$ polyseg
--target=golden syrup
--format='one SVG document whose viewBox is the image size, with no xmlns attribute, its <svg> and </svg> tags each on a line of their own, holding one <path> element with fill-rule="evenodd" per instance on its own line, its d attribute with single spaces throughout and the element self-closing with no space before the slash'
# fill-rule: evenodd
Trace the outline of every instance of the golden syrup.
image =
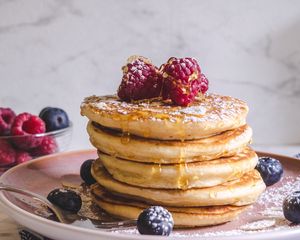
<svg viewBox="0 0 300 240">
<path fill-rule="evenodd" d="M 131 137 L 129 132 L 123 132 L 121 138 L 121 143 L 124 144 L 128 144 L 130 141 Z"/>
<path fill-rule="evenodd" d="M 185 155 L 182 149 L 180 149 L 179 164 L 177 165 L 178 177 L 177 187 L 180 189 L 187 189 L 189 185 L 189 180 L 186 175 L 187 174 L 188 166 L 186 162 L 185 161 Z"/>
<path fill-rule="evenodd" d="M 161 163 L 158 164 L 159 173 L 163 172 L 162 171 Z"/>
<path fill-rule="evenodd" d="M 162 168 L 160 163 L 158 164 L 153 164 L 152 168 L 151 169 L 151 174 L 154 175 L 160 174 L 162 172 Z"/>
<path fill-rule="evenodd" d="M 210 192 L 209 195 L 210 198 L 215 199 L 217 197 L 215 192 Z"/>
<path fill-rule="evenodd" d="M 112 152 L 111 153 L 112 158 L 113 157 L 117 157 L 117 153 L 114 151 Z"/>
<path fill-rule="evenodd" d="M 144 138 L 148 138 L 149 137 L 151 132 L 150 129 L 147 128 L 142 130 L 145 130 L 143 132 L 143 136 Z"/>
<path fill-rule="evenodd" d="M 181 116 L 176 118 L 176 123 L 178 127 L 178 132 L 180 139 L 181 142 L 184 142 L 186 137 L 186 133 L 183 126 L 184 125 L 183 122 L 183 117 Z"/>
<path fill-rule="evenodd" d="M 128 115 L 122 115 L 121 117 L 120 115 L 120 120 L 119 120 L 121 124 L 121 129 L 122 133 L 121 138 L 121 143 L 123 144 L 127 144 L 131 141 L 130 140 L 131 135 L 130 137 L 129 126 L 129 120 L 130 116 Z"/>
<path fill-rule="evenodd" d="M 121 131 L 124 133 L 129 132 L 129 120 L 130 116 L 128 115 L 122 115 L 120 120 L 119 120 L 121 124 Z"/>
</svg>

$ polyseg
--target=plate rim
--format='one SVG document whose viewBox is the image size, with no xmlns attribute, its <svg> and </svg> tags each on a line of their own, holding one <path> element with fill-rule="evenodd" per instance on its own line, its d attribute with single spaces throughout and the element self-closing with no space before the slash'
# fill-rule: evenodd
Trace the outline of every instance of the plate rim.
<svg viewBox="0 0 300 240">
<path fill-rule="evenodd" d="M 122 233 L 110 232 L 105 231 L 100 229 L 92 229 L 75 226 L 53 221 L 31 213 L 21 208 L 9 201 L 9 199 L 5 197 L 4 193 L 0 190 L 0 208 L 2 203 L 6 208 L 9 208 L 4 211 L 7 215 L 7 211 L 12 211 L 18 214 L 22 214 L 23 217 L 32 219 L 34 221 L 38 221 L 43 224 L 59 229 L 64 228 L 64 230 L 73 231 L 90 234 L 97 235 L 110 238 L 115 237 L 121 239 L 128 239 L 129 235 L 131 239 L 141 239 L 141 236 L 146 240 L 152 240 L 159 237 L 157 236 L 145 235 L 131 235 Z M 282 236 L 287 237 L 293 235 L 300 234 L 300 227 L 296 229 L 274 230 L 276 231 L 261 232 L 242 235 L 225 236 L 219 236 L 205 237 L 201 236 L 193 238 L 206 240 L 213 239 L 238 239 L 243 235 L 243 239 L 254 239 L 258 237 L 267 237 L 272 237 L 273 234 L 276 234 L 276 239 Z M 34 161 L 43 161 L 44 159 L 60 157 L 65 155 L 80 154 L 89 154 L 96 153 L 96 149 L 85 149 L 83 150 L 76 150 L 53 154 L 45 156 L 23 163 L 12 168 L 6 171 L 0 178 L 0 183 L 8 175 Z M 278 154 L 260 151 L 255 151 L 258 155 L 263 156 L 272 156 L 286 159 L 290 161 L 298 161 L 298 164 L 300 164 L 300 160 L 294 157 Z M 190 239 L 190 236 L 171 236 L 173 237 L 168 239 Z M 15 221 L 19 221 L 17 219 L 13 218 Z"/>
</svg>

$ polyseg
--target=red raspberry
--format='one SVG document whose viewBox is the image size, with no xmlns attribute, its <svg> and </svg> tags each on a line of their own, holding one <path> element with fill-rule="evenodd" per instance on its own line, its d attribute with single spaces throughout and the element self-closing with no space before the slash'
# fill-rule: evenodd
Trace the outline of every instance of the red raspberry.
<svg viewBox="0 0 300 240">
<path fill-rule="evenodd" d="M 121 83 L 118 90 L 118 95 L 120 99 L 127 101 L 147 99 L 155 98 L 160 96 L 162 87 L 162 78 L 157 68 L 153 65 L 149 59 L 139 56 L 131 56 L 127 61 L 127 65 L 122 68 L 123 72 L 122 82 Z"/>
<path fill-rule="evenodd" d="M 31 155 L 27 152 L 23 151 L 17 151 L 16 154 L 16 164 L 22 164 L 20 163 L 26 162 L 32 159 Z"/>
<path fill-rule="evenodd" d="M 45 125 L 44 121 L 37 116 L 33 115 L 29 113 L 23 113 L 16 116 L 11 129 L 11 134 L 14 136 L 19 136 L 21 137 L 16 137 L 14 140 L 15 145 L 20 148 L 25 150 L 30 149 L 36 147 L 40 145 L 43 139 L 43 137 L 32 136 L 35 134 L 40 134 L 45 133 L 46 128 Z"/>
<path fill-rule="evenodd" d="M 16 153 L 12 146 L 6 141 L 4 140 L 0 140 L 0 167 L 8 166 L 13 164 L 15 161 Z"/>
<path fill-rule="evenodd" d="M 209 84 L 209 82 L 205 75 L 203 74 L 201 74 L 200 81 L 200 90 L 202 94 L 205 94 L 207 92 Z"/>
<path fill-rule="evenodd" d="M 13 111 L 9 108 L 0 108 L 0 136 L 5 135 L 9 135 L 11 127 L 12 124 L 16 115 L 15 115 L 14 111 Z"/>
<path fill-rule="evenodd" d="M 167 63 L 161 66 L 160 71 L 162 72 L 164 81 L 163 90 L 163 99 L 171 99 L 174 104 L 182 106 L 186 106 L 194 101 L 195 97 L 201 92 L 203 95 L 208 89 L 208 81 L 206 77 L 201 73 L 200 67 L 197 62 L 194 58 L 173 58 L 175 57 L 169 59 Z"/>
<path fill-rule="evenodd" d="M 41 144 L 37 147 L 31 150 L 31 154 L 34 156 L 41 156 L 51 154 L 57 152 L 58 148 L 57 144 L 54 138 L 50 136 L 45 136 L 43 139 Z"/>
</svg>

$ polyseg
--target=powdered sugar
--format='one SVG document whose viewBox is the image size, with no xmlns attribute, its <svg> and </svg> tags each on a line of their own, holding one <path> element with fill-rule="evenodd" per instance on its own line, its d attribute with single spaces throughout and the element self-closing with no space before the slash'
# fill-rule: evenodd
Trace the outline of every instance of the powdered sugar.
<svg viewBox="0 0 300 240">
<path fill-rule="evenodd" d="M 276 220 L 274 219 L 261 219 L 263 220 L 259 220 L 245 224 L 240 227 L 241 230 L 248 231 L 253 231 L 266 229 L 271 227 L 275 225 L 276 224 Z"/>
<path fill-rule="evenodd" d="M 103 96 L 102 97 L 92 96 L 85 99 L 80 108 L 90 107 L 99 112 L 108 114 L 133 115 L 138 119 L 141 118 L 141 119 L 145 118 L 158 121 L 166 119 L 172 122 L 176 122 L 179 120 L 183 122 L 196 122 L 223 121 L 227 119 L 235 119 L 241 115 L 246 115 L 248 108 L 246 104 L 242 101 L 228 96 L 224 96 L 213 94 L 206 94 L 204 98 L 197 99 L 194 103 L 187 107 L 174 106 L 169 102 L 165 102 L 160 99 L 145 100 L 132 103 L 118 100 L 117 96 L 113 95 Z"/>
<path fill-rule="evenodd" d="M 267 203 L 275 209 L 277 209 L 273 207 L 280 207 L 280 210 L 283 201 L 287 194 L 299 189 L 300 189 L 300 177 L 294 178 L 291 176 L 287 176 L 284 183 L 281 187 L 277 188 L 273 187 L 274 188 L 271 188 L 263 194 L 262 195 L 258 201 L 259 204 L 263 204 Z"/>
</svg>

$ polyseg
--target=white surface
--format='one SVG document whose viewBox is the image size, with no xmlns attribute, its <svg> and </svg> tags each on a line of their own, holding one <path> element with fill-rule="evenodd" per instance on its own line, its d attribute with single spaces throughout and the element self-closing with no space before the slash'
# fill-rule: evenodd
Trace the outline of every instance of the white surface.
<svg viewBox="0 0 300 240">
<path fill-rule="evenodd" d="M 115 92 L 121 79 L 121 67 L 128 55 L 139 54 L 152 58 L 158 66 L 172 56 L 193 56 L 198 59 L 203 70 L 211 82 L 211 91 L 235 96 L 247 101 L 251 110 L 248 123 L 254 128 L 254 139 L 257 144 L 300 144 L 300 73 L 300 1 L 294 0 L 255 0 L 251 1 L 229 0 L 225 2 L 214 0 L 191 0 L 187 1 L 175 0 L 130 0 L 126 1 L 120 0 L 83 1 L 77 0 L 51 0 L 47 1 L 31 0 L 0 0 L 0 106 L 10 106 L 18 112 L 27 111 L 37 113 L 45 106 L 58 106 L 66 109 L 74 123 L 74 136 L 71 149 L 80 149 L 90 147 L 85 129 L 86 120 L 79 115 L 79 105 L 84 97 L 93 94 L 105 94 Z"/>
</svg>

